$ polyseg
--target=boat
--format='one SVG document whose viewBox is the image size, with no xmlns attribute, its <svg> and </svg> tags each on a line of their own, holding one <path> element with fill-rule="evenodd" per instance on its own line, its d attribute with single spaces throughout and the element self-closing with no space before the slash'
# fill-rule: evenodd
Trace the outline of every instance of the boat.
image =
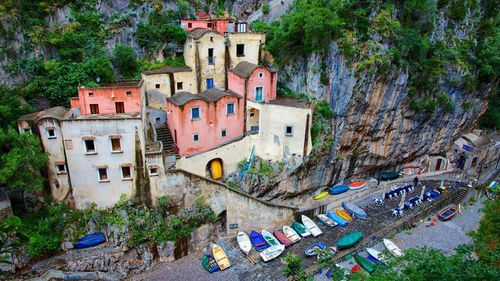
<svg viewBox="0 0 500 281">
<path fill-rule="evenodd" d="M 337 195 L 345 192 L 349 190 L 349 186 L 347 185 L 338 185 L 329 188 L 329 194 L 333 195 Z"/>
<path fill-rule="evenodd" d="M 336 224 L 342 227 L 343 227 L 347 226 L 348 222 L 336 214 L 334 213 L 329 212 L 325 215 L 330 219 L 333 220 Z"/>
<path fill-rule="evenodd" d="M 309 232 L 315 237 L 316 237 L 322 234 L 324 234 L 323 233 L 315 223 L 308 217 L 304 215 L 301 216 L 303 225 L 309 230 Z"/>
<path fill-rule="evenodd" d="M 367 258 L 373 257 L 375 261 L 381 262 L 385 262 L 385 261 L 384 257 L 383 257 L 381 252 L 373 248 L 366 248 L 367 253 L 368 251 L 369 257 Z"/>
<path fill-rule="evenodd" d="M 352 271 L 353 273 L 361 271 L 363 269 L 358 265 L 360 264 L 358 264 L 354 265 L 351 269 L 351 273 Z"/>
<path fill-rule="evenodd" d="M 264 238 L 267 242 L 269 244 L 272 246 L 278 245 L 282 245 L 281 244 L 272 233 L 271 233 L 266 230 L 262 230 L 261 233 Z"/>
<path fill-rule="evenodd" d="M 97 233 L 90 234 L 85 236 L 81 238 L 74 244 L 74 248 L 77 249 L 89 248 L 90 247 L 96 246 L 105 242 L 106 242 L 105 234 L 102 232 L 95 232 Z"/>
<path fill-rule="evenodd" d="M 383 238 L 383 242 L 386 248 L 390 253 L 396 257 L 401 257 L 403 254 L 402 250 L 394 243 L 391 240 Z"/>
<path fill-rule="evenodd" d="M 320 251 L 324 250 L 326 247 L 327 246 L 320 242 L 316 242 L 318 243 L 315 243 L 306 248 L 305 253 L 306 256 L 313 256 L 318 255 Z"/>
<path fill-rule="evenodd" d="M 285 245 L 287 247 L 291 246 L 294 243 L 289 239 L 288 239 L 286 235 L 282 232 L 278 230 L 277 230 L 273 232 L 274 236 L 279 240 L 281 244 Z"/>
<path fill-rule="evenodd" d="M 269 247 L 271 245 L 269 245 L 261 234 L 255 231 L 252 231 L 250 235 L 250 239 L 252 244 L 256 249 L 257 251 L 261 251 Z"/>
<path fill-rule="evenodd" d="M 307 237 L 311 235 L 311 234 L 307 228 L 302 224 L 296 221 L 294 221 L 292 225 L 293 229 L 303 237 Z"/>
<path fill-rule="evenodd" d="M 347 211 L 356 217 L 360 219 L 365 220 L 367 219 L 367 215 L 365 211 L 355 204 L 351 202 L 344 201 L 342 204 L 345 210 Z"/>
<path fill-rule="evenodd" d="M 359 231 L 355 231 L 347 234 L 341 237 L 337 242 L 337 249 L 343 249 L 351 247 L 360 241 L 363 237 L 363 233 Z"/>
<path fill-rule="evenodd" d="M 458 212 L 458 208 L 455 206 L 450 206 L 442 211 L 438 214 L 438 218 L 442 221 L 447 221 L 453 218 Z"/>
<path fill-rule="evenodd" d="M 216 261 L 211 255 L 205 254 L 202 256 L 202 266 L 210 273 L 212 273 L 218 270 L 219 270 L 219 266 Z"/>
<path fill-rule="evenodd" d="M 375 269 L 372 263 L 365 258 L 359 255 L 360 254 L 355 254 L 354 257 L 355 261 L 365 270 L 369 273 L 371 274 Z"/>
<path fill-rule="evenodd" d="M 252 245 L 249 236 L 244 232 L 240 231 L 237 235 L 237 241 L 239 245 L 239 246 L 243 252 L 248 255 L 252 247 Z"/>
<path fill-rule="evenodd" d="M 319 221 L 329 227 L 334 227 L 338 225 L 336 222 L 325 215 L 323 214 L 318 214 L 317 217 Z"/>
<path fill-rule="evenodd" d="M 317 260 L 319 261 L 328 259 L 332 259 L 336 253 L 337 252 L 337 248 L 333 246 L 329 247 L 327 247 L 327 248 L 319 252 L 317 256 Z"/>
<path fill-rule="evenodd" d="M 400 177 L 400 174 L 398 172 L 392 171 L 388 171 L 390 172 L 382 172 L 377 179 L 379 180 L 377 181 L 387 181 L 394 180 Z"/>
<path fill-rule="evenodd" d="M 362 181 L 357 181 L 359 182 L 352 182 L 348 184 L 349 189 L 354 190 L 356 190 L 364 188 L 366 186 L 366 182 Z"/>
<path fill-rule="evenodd" d="M 224 270 L 231 266 L 231 265 L 224 251 L 221 247 L 216 244 L 213 244 L 213 248 L 212 253 L 214 258 L 219 266 L 220 270 Z"/>
<path fill-rule="evenodd" d="M 335 212 L 337 215 L 348 222 L 352 220 L 352 217 L 346 212 L 340 209 L 336 209 Z"/>
<path fill-rule="evenodd" d="M 295 243 L 301 240 L 301 239 L 298 233 L 290 227 L 285 225 L 284 227 L 283 225 L 283 232 L 286 237 L 294 243 Z"/>
<path fill-rule="evenodd" d="M 285 245 L 278 244 L 280 245 L 273 245 L 270 247 L 261 252 L 260 255 L 264 262 L 270 261 L 271 260 L 279 256 L 284 251 L 285 247 Z"/>
<path fill-rule="evenodd" d="M 325 197 L 329 194 L 327 191 L 325 191 L 318 194 L 319 195 L 314 196 L 314 199 L 317 200 L 321 199 Z"/>
</svg>

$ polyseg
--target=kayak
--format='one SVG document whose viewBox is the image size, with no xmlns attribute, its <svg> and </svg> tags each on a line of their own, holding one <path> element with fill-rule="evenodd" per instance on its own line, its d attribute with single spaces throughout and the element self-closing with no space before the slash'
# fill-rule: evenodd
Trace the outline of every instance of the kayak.
<svg viewBox="0 0 500 281">
<path fill-rule="evenodd" d="M 363 233 L 359 231 L 355 231 L 347 234 L 341 237 L 337 242 L 337 249 L 343 249 L 351 247 L 360 241 L 363 237 Z"/>
<path fill-rule="evenodd" d="M 317 217 L 319 221 L 329 227 L 333 227 L 332 228 L 338 225 L 337 223 L 325 215 L 323 214 L 318 214 Z"/>
<path fill-rule="evenodd" d="M 324 243 L 318 242 L 313 244 L 307 248 L 306 247 L 305 254 L 307 256 L 314 256 L 320 254 L 318 253 L 327 247 L 323 244 Z"/>
<path fill-rule="evenodd" d="M 385 259 L 383 257 L 381 252 L 373 248 L 366 248 L 367 253 L 368 251 L 369 256 L 372 256 L 375 260 L 376 261 L 381 262 L 385 262 Z"/>
<path fill-rule="evenodd" d="M 362 181 L 358 181 L 360 182 L 353 182 L 349 183 L 348 187 L 352 190 L 356 190 L 364 188 L 366 186 L 366 182 Z"/>
<path fill-rule="evenodd" d="M 353 215 L 360 219 L 365 220 L 367 219 L 367 215 L 365 211 L 355 204 L 351 202 L 344 201 L 342 204 L 345 210 L 346 210 Z"/>
<path fill-rule="evenodd" d="M 290 227 L 285 225 L 284 227 L 283 225 L 283 232 L 286 237 L 294 243 L 295 243 L 301 240 L 300 236 Z"/>
<path fill-rule="evenodd" d="M 274 237 L 272 233 L 271 233 L 266 230 L 262 230 L 261 233 L 264 238 L 267 242 L 269 244 L 272 246 L 281 245 L 281 243 Z"/>
<path fill-rule="evenodd" d="M 213 244 L 213 256 L 219 266 L 221 270 L 224 270 L 231 266 L 231 265 L 223 249 L 219 246 L 215 244 Z"/>
<path fill-rule="evenodd" d="M 367 260 L 367 259 L 363 257 L 358 254 L 355 254 L 354 257 L 355 261 L 365 270 L 369 273 L 371 274 L 375 269 L 373 266 L 373 264 Z"/>
<path fill-rule="evenodd" d="M 353 220 L 352 219 L 352 217 L 346 212 L 340 209 L 336 209 L 335 212 L 335 213 L 343 219 L 347 221 Z"/>
<path fill-rule="evenodd" d="M 309 230 L 314 237 L 316 237 L 322 234 L 324 234 L 323 233 L 315 223 L 308 217 L 304 215 L 302 215 L 302 222 L 305 227 Z"/>
<path fill-rule="evenodd" d="M 261 234 L 255 231 L 252 231 L 250 235 L 250 239 L 252 244 L 256 249 L 257 251 L 261 251 L 269 247 L 271 245 L 269 245 Z"/>
<path fill-rule="evenodd" d="M 383 239 L 383 242 L 388 251 L 396 257 L 400 257 L 404 254 L 403 253 L 401 250 L 395 243 L 388 239 Z"/>
<path fill-rule="evenodd" d="M 287 247 L 291 246 L 294 243 L 289 239 L 288 239 L 284 233 L 278 230 L 277 230 L 275 231 L 274 232 L 274 236 L 279 240 L 281 244 L 285 245 Z"/>
<path fill-rule="evenodd" d="M 317 260 L 319 261 L 328 259 L 332 259 L 336 253 L 337 252 L 337 248 L 333 246 L 329 247 L 327 247 L 327 248 L 319 252 L 317 256 Z"/>
<path fill-rule="evenodd" d="M 96 246 L 105 242 L 107 241 L 103 232 L 97 232 L 92 234 L 85 236 L 81 238 L 74 244 L 74 248 L 77 249 L 89 248 L 90 247 Z"/>
<path fill-rule="evenodd" d="M 239 245 L 239 246 L 243 252 L 248 255 L 250 251 L 252 246 L 251 243 L 249 236 L 244 232 L 240 231 L 237 235 L 237 241 Z"/>
<path fill-rule="evenodd" d="M 333 195 L 337 195 L 345 192 L 349 190 L 349 186 L 347 185 L 338 185 L 329 188 L 329 194 Z"/>
<path fill-rule="evenodd" d="M 266 262 L 273 259 L 277 257 L 282 254 L 285 248 L 285 245 L 278 244 L 280 245 L 273 245 L 260 253 L 261 258 Z"/>
<path fill-rule="evenodd" d="M 329 212 L 328 212 L 326 216 L 332 220 L 340 226 L 343 227 L 347 226 L 348 222 L 336 214 Z"/>
<path fill-rule="evenodd" d="M 314 197 L 315 200 L 317 200 L 321 199 L 325 197 L 329 194 L 326 190 L 325 192 L 321 192 L 321 193 L 315 196 Z"/>
<path fill-rule="evenodd" d="M 302 224 L 296 221 L 294 221 L 292 225 L 292 226 L 296 232 L 300 234 L 300 236 L 305 237 L 307 237 L 311 235 L 311 234 L 307 228 Z"/>
<path fill-rule="evenodd" d="M 438 214 L 438 218 L 442 221 L 447 221 L 453 218 L 458 212 L 458 209 L 454 206 L 452 206 L 447 208 Z"/>
<path fill-rule="evenodd" d="M 205 254 L 202 256 L 202 266 L 210 273 L 212 273 L 218 270 L 219 270 L 219 266 L 216 261 L 211 255 Z"/>
</svg>

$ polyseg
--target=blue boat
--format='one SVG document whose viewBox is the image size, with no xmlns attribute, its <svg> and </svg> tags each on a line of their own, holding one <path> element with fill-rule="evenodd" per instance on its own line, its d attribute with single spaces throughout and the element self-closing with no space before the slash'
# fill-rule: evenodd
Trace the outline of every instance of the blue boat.
<svg viewBox="0 0 500 281">
<path fill-rule="evenodd" d="M 349 190 L 349 187 L 346 185 L 338 185 L 329 188 L 329 194 L 334 195 L 340 194 L 345 192 Z"/>
<path fill-rule="evenodd" d="M 367 259 L 371 262 L 377 264 L 375 263 L 379 263 L 381 262 L 370 254 L 368 254 Z"/>
<path fill-rule="evenodd" d="M 257 251 L 261 251 L 269 247 L 271 247 L 270 246 L 261 234 L 255 231 L 252 231 L 250 235 L 250 239 L 252 243 L 252 244 L 256 249 Z"/>
<path fill-rule="evenodd" d="M 326 216 L 336 222 L 339 226 L 343 227 L 347 226 L 348 222 L 336 214 L 334 213 L 328 212 Z"/>
<path fill-rule="evenodd" d="M 92 247 L 101 244 L 105 242 L 106 240 L 105 236 L 103 232 L 98 232 L 88 235 L 87 235 L 81 238 L 74 244 L 74 248 L 76 249 L 80 249 Z"/>
<path fill-rule="evenodd" d="M 307 248 L 306 247 L 305 254 L 307 256 L 314 256 L 318 255 L 318 253 L 326 248 L 326 247 L 327 246 L 320 242 L 318 242 L 313 244 Z"/>
</svg>

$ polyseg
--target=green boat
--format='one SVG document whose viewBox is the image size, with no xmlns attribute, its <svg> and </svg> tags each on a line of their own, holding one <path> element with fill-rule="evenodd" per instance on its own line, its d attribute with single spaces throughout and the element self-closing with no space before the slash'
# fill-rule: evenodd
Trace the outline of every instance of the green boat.
<svg viewBox="0 0 500 281">
<path fill-rule="evenodd" d="M 308 229 L 306 229 L 304 225 L 296 221 L 294 221 L 292 225 L 293 229 L 298 233 L 299 233 L 299 235 L 303 237 L 307 237 L 311 235 L 311 234 Z"/>
<path fill-rule="evenodd" d="M 363 237 L 363 233 L 359 231 L 355 231 L 357 232 L 352 232 L 345 235 L 340 238 L 337 243 L 337 248 L 339 249 L 343 249 L 348 248 L 354 245 L 360 241 Z"/>
<path fill-rule="evenodd" d="M 365 270 L 369 273 L 371 274 L 375 269 L 373 264 L 367 259 L 357 254 L 355 254 L 354 257 L 355 261 Z"/>
</svg>

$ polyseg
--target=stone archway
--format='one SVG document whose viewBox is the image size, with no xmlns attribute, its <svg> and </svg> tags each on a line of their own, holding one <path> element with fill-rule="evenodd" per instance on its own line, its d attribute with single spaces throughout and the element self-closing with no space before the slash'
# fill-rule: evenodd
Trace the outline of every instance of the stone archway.
<svg viewBox="0 0 500 281">
<path fill-rule="evenodd" d="M 205 169 L 206 173 L 206 177 L 212 179 L 216 180 L 222 178 L 224 174 L 223 164 L 223 160 L 220 158 L 214 158 L 207 163 Z"/>
</svg>

